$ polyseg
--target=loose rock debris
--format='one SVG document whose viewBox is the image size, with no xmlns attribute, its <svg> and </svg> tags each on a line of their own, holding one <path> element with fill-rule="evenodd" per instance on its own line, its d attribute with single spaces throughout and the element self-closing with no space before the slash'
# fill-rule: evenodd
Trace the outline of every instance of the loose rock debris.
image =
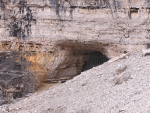
<svg viewBox="0 0 150 113">
<path fill-rule="evenodd" d="M 20 101 L 13 104 L 8 105 L 4 105 L 0 107 L 0 112 L 5 113 L 20 113 L 78 113 L 117 113 L 121 112 L 128 113 L 149 113 L 150 109 L 150 89 L 149 91 L 150 85 L 150 75 L 149 77 L 150 69 L 149 71 L 150 63 L 150 56 L 142 57 L 142 52 L 131 53 L 127 59 L 120 59 L 114 62 L 107 62 L 102 65 L 93 68 L 87 71 L 83 72 L 78 76 L 74 77 L 73 79 L 66 82 L 62 84 L 58 84 L 39 93 L 35 93 L 28 97 Z"/>
</svg>

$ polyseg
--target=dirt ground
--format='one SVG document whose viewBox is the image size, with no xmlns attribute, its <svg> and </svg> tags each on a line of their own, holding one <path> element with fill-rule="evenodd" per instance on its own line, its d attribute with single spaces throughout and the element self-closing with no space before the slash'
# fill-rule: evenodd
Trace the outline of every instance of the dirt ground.
<svg viewBox="0 0 150 113">
<path fill-rule="evenodd" d="M 137 52 L 130 54 L 128 58 L 121 59 L 117 61 L 104 63 L 104 64 L 81 73 L 81 74 L 73 79 L 66 82 L 67 83 L 59 84 L 55 85 L 49 88 L 47 88 L 39 92 L 39 91 L 13 104 L 1 106 L 0 109 L 0 113 L 8 113 L 6 112 L 13 113 L 150 113 L 150 56 L 142 56 L 142 52 Z"/>
</svg>

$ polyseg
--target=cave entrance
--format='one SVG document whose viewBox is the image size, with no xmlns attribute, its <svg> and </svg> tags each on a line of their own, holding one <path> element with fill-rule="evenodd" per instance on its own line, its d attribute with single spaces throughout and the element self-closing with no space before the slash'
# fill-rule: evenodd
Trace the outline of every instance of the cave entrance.
<svg viewBox="0 0 150 113">
<path fill-rule="evenodd" d="M 55 69 L 56 75 L 56 76 L 45 80 L 44 82 L 47 83 L 52 84 L 59 83 L 63 83 L 75 77 L 76 76 L 81 74 L 81 72 L 88 70 L 92 68 L 100 65 L 109 60 L 109 58 L 101 53 L 101 52 L 89 50 L 73 50 L 75 51 L 71 51 L 74 53 L 69 55 L 71 56 L 68 56 L 67 60 L 65 59 L 63 63 L 62 63 L 59 68 L 59 66 L 58 66 L 56 71 Z"/>
<path fill-rule="evenodd" d="M 100 52 L 94 51 L 96 52 L 93 52 L 89 53 L 89 59 L 85 62 L 83 66 L 83 70 L 81 71 L 85 71 L 97 66 L 103 64 L 103 63 L 108 61 L 110 59 L 106 58 L 108 57 L 104 55 Z"/>
</svg>

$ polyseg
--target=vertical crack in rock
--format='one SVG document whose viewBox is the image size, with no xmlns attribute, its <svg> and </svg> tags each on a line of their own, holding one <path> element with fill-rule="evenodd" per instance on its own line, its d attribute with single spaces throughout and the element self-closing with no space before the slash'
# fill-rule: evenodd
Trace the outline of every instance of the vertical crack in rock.
<svg viewBox="0 0 150 113">
<path fill-rule="evenodd" d="M 50 0 L 50 4 L 51 6 L 55 11 L 57 16 L 60 17 L 60 13 L 59 15 L 61 9 L 59 8 L 62 8 L 62 0 Z"/>
<path fill-rule="evenodd" d="M 31 33 L 31 28 L 32 22 L 36 22 L 36 20 L 33 16 L 32 9 L 31 11 L 30 4 L 28 4 L 26 0 L 21 0 L 17 3 L 18 7 L 18 10 L 13 11 L 12 9 L 10 12 L 14 12 L 14 14 L 11 14 L 5 18 L 6 27 L 8 28 L 9 35 L 12 36 L 20 38 L 18 39 L 22 39 L 24 40 L 28 38 L 29 38 L 29 37 L 32 32 Z M 13 3 L 17 2 L 14 0 Z"/>
<path fill-rule="evenodd" d="M 116 12 L 120 7 L 121 9 L 121 2 L 114 0 L 113 2 L 113 6 Z"/>
<path fill-rule="evenodd" d="M 150 8 L 150 0 L 147 0 L 146 2 L 147 8 Z"/>
<path fill-rule="evenodd" d="M 0 8 L 3 10 L 5 8 L 3 0 L 0 0 Z"/>
<path fill-rule="evenodd" d="M 72 5 L 70 1 L 66 0 L 49 0 L 51 8 L 54 9 L 55 12 L 59 19 L 61 19 L 60 13 L 62 13 L 60 12 L 66 13 L 67 8 L 69 8 L 69 11 L 71 19 L 73 18 L 73 11 L 75 7 Z M 67 5 L 67 6 L 64 5 L 68 4 Z"/>
<path fill-rule="evenodd" d="M 74 1 L 62 0 L 49 0 L 50 5 L 53 10 L 54 8 L 55 14 L 56 12 L 57 17 L 61 19 L 61 12 L 64 12 L 65 13 L 67 9 L 68 8 L 69 8 L 70 16 L 72 19 L 73 17 L 73 10 L 77 7 L 82 8 L 93 9 L 97 9 L 101 8 L 99 9 L 105 8 L 109 8 L 110 10 L 110 14 L 111 12 L 112 17 L 114 17 L 113 10 L 114 8 L 117 13 L 117 9 L 121 8 L 122 3 L 120 1 L 114 0 L 113 1 L 112 5 L 109 1 L 110 0 L 98 0 L 92 1 L 94 0 L 85 1 L 85 3 L 79 6 L 78 5 L 74 5 Z M 65 5 L 68 4 L 67 6 Z"/>
</svg>

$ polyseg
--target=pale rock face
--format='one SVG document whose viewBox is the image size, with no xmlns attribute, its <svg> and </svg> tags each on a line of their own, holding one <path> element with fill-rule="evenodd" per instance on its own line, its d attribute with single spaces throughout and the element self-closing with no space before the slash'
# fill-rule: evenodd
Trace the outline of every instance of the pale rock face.
<svg viewBox="0 0 150 113">
<path fill-rule="evenodd" d="M 0 12 L 0 51 L 4 52 L 9 51 L 14 51 L 19 53 L 30 65 L 24 68 L 24 70 L 34 75 L 37 82 L 36 86 L 40 87 L 45 79 L 50 78 L 73 77 L 81 73 L 84 63 L 89 58 L 84 54 L 93 51 L 97 51 L 101 52 L 107 56 L 108 58 L 112 58 L 126 52 L 130 52 L 146 48 L 148 43 L 150 43 L 150 36 L 149 31 L 150 23 L 149 19 L 150 5 L 150 0 L 82 0 L 0 0 L 1 11 Z M 14 62 L 18 62 L 15 58 Z M 22 66 L 25 64 L 21 63 L 20 65 Z M 77 52 L 79 54 L 73 54 Z"/>
<path fill-rule="evenodd" d="M 89 41 L 108 44 L 112 43 L 113 44 L 139 44 L 144 45 L 149 42 L 149 4 L 150 4 L 148 0 L 142 0 L 144 1 L 136 0 L 116 0 L 118 1 L 110 0 L 65 0 L 27 0 L 27 4 L 31 6 L 30 9 L 32 13 L 33 18 L 36 19 L 36 24 L 31 20 L 31 32 L 28 40 L 38 41 L 45 40 L 51 40 L 58 41 L 58 43 L 61 43 L 61 40 L 66 41 L 70 40 L 73 42 L 75 41 L 83 43 L 84 42 L 89 42 Z M 11 0 L 11 2 L 4 1 L 4 5 L 8 11 L 1 11 L 1 13 L 6 13 L 10 12 L 11 16 L 14 13 L 17 19 L 22 18 L 18 16 L 22 15 L 17 13 L 19 10 L 18 6 L 19 0 Z M 6 20 L 4 24 L 6 24 L 1 26 L 7 25 L 8 21 Z M 26 8 L 23 15 L 27 14 Z M 45 41 L 46 44 L 50 42 Z M 2 32 L 8 34 L 10 33 Z M 4 22 L 2 19 L 1 22 Z"/>
</svg>

